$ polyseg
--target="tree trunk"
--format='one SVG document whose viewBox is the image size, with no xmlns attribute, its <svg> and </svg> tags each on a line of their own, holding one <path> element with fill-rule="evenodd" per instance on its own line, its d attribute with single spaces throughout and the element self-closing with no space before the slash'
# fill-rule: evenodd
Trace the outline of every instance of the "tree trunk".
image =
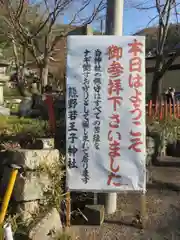
<svg viewBox="0 0 180 240">
<path fill-rule="evenodd" d="M 43 68 L 42 71 L 42 86 L 45 87 L 48 83 L 48 75 L 49 71 L 47 63 Z"/>
<path fill-rule="evenodd" d="M 157 54 L 156 57 L 156 61 L 154 71 L 153 79 L 151 88 L 152 100 L 155 105 L 156 102 L 159 98 L 161 94 L 161 90 L 162 76 L 163 76 L 162 71 L 164 62 L 163 57 L 163 55 L 161 54 Z"/>
<path fill-rule="evenodd" d="M 20 73 L 20 81 L 21 81 L 24 86 L 25 84 L 25 79 L 26 81 L 25 77 L 26 63 L 26 56 L 27 50 L 24 44 L 22 47 L 22 61 L 23 59 Z"/>
<path fill-rule="evenodd" d="M 26 90 L 25 92 L 24 80 L 25 66 L 25 62 L 23 61 L 23 65 L 21 70 L 20 68 L 20 64 L 19 60 L 17 47 L 16 43 L 14 39 L 12 39 L 13 48 L 13 52 L 15 61 L 16 69 L 16 75 L 17 87 L 19 92 L 22 97 L 23 95 L 23 97 L 27 95 Z M 25 51 L 24 53 L 24 57 L 25 55 Z M 25 59 L 25 57 L 23 59 L 24 61 Z"/>
<path fill-rule="evenodd" d="M 48 84 L 48 76 L 49 70 L 48 61 L 43 62 L 45 63 L 39 65 L 40 73 L 40 80 L 41 92 L 44 92 L 42 91 L 44 87 Z"/>
<path fill-rule="evenodd" d="M 161 95 L 161 91 L 162 77 L 161 78 L 160 74 L 156 73 L 154 77 L 153 78 L 151 89 L 152 98 L 152 102 L 155 104 L 157 100 L 159 100 Z"/>
</svg>

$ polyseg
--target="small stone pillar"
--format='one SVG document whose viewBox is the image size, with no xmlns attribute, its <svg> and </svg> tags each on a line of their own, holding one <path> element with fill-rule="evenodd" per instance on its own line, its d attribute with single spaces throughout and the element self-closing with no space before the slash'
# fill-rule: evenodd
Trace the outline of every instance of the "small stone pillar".
<svg viewBox="0 0 180 240">
<path fill-rule="evenodd" d="M 91 25 L 90 27 L 89 23 L 86 27 L 86 35 L 93 35 L 93 30 Z"/>
<path fill-rule="evenodd" d="M 0 105 L 3 105 L 4 103 L 4 97 L 3 88 L 5 84 L 5 82 L 0 79 Z"/>
<path fill-rule="evenodd" d="M 9 81 L 9 76 L 6 76 L 2 74 L 0 74 L 0 105 L 1 107 L 4 103 L 4 99 L 3 86 L 4 88 L 5 83 Z"/>
</svg>

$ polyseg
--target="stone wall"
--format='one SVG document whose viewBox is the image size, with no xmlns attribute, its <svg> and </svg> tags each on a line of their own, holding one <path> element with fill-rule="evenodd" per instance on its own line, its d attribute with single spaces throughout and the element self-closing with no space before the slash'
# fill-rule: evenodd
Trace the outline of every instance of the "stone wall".
<svg viewBox="0 0 180 240">
<path fill-rule="evenodd" d="M 147 166 L 150 165 L 153 161 L 155 157 L 156 147 L 156 145 L 155 141 L 153 137 L 147 136 L 146 139 L 146 155 L 147 153 L 146 158 L 146 164 Z"/>
<path fill-rule="evenodd" d="M 152 164 L 156 164 L 158 159 L 158 157 L 162 156 L 166 156 L 167 152 L 168 139 L 167 139 L 166 135 L 162 134 L 163 133 L 153 132 L 149 132 L 146 137 L 146 151 L 147 153 L 146 158 L 146 162 L 147 166 Z"/>
<path fill-rule="evenodd" d="M 176 157 L 180 157 L 180 140 L 178 140 L 178 138 L 177 127 L 174 127 L 174 130 L 172 127 L 171 131 L 167 129 L 164 130 L 160 132 L 154 131 L 148 132 L 146 139 L 147 157 L 146 159 L 147 165 L 152 161 L 152 163 L 157 161 L 157 157 L 167 156 Z"/>
<path fill-rule="evenodd" d="M 21 210 L 23 220 L 30 218 L 32 213 L 38 208 L 39 201 L 44 199 L 44 189 L 47 189 L 49 184 L 51 183 L 48 177 L 47 173 L 39 173 L 39 169 L 43 164 L 50 167 L 59 160 L 59 151 L 56 149 L 52 149 L 53 140 L 49 139 L 43 140 L 40 145 L 40 139 L 39 138 L 38 143 L 41 147 L 44 146 L 44 149 L 21 149 L 10 150 L 6 151 L 6 157 L 4 160 L 4 164 L 3 175 L 1 180 L 0 189 L 0 194 L 2 198 L 6 190 L 12 169 L 8 166 L 14 164 L 18 165 L 22 167 L 21 173 L 18 174 L 12 195 L 12 199 L 16 202 L 17 209 Z"/>
</svg>

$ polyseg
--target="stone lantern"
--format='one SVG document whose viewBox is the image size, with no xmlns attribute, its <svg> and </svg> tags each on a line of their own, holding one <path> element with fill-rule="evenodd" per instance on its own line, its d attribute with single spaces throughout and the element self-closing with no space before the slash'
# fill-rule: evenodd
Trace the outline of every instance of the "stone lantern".
<svg viewBox="0 0 180 240">
<path fill-rule="evenodd" d="M 9 76 L 6 76 L 2 74 L 0 74 L 0 105 L 1 107 L 4 103 L 4 96 L 3 89 L 4 85 L 8 82 L 6 81 L 9 81 Z"/>
</svg>

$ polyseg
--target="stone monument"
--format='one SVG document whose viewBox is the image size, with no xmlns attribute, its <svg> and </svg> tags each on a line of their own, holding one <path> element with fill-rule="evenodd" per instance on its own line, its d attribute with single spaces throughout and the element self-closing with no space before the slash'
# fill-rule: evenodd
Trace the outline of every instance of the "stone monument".
<svg viewBox="0 0 180 240">
<path fill-rule="evenodd" d="M 10 115 L 10 109 L 5 107 L 4 106 L 4 97 L 3 88 L 6 82 L 9 81 L 9 76 L 8 76 L 1 74 L 0 75 L 0 115 Z"/>
</svg>

